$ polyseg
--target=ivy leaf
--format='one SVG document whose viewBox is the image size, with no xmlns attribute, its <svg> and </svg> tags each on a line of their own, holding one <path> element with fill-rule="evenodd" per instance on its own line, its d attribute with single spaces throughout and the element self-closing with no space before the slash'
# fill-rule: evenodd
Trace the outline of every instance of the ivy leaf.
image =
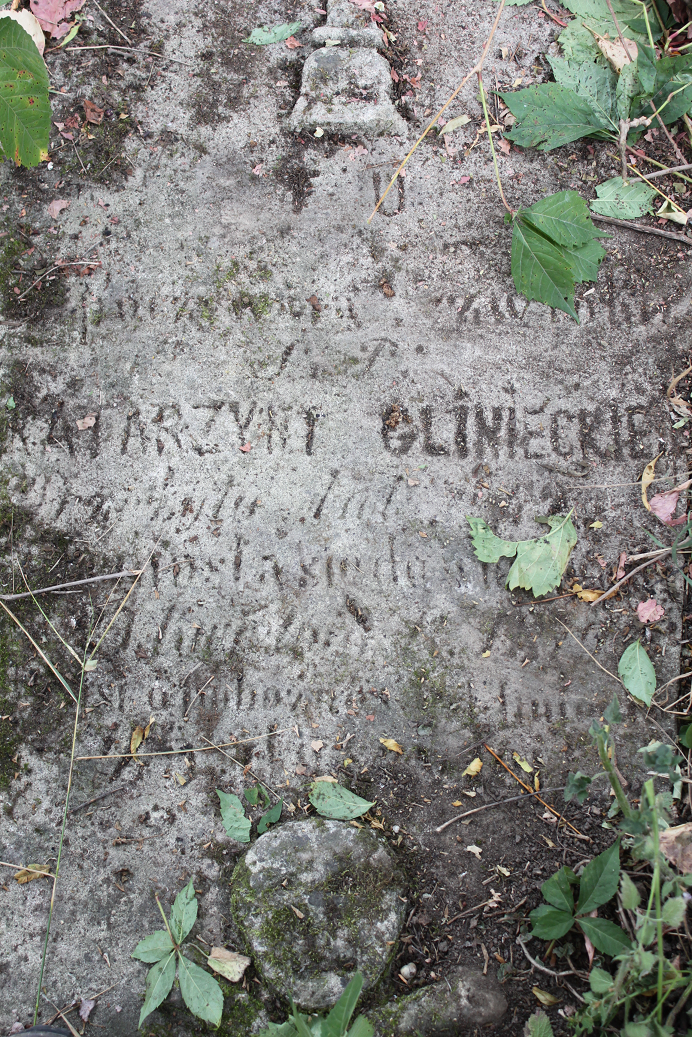
<svg viewBox="0 0 692 1037">
<path fill-rule="evenodd" d="M 172 988 L 176 973 L 175 952 L 171 951 L 169 955 L 156 963 L 147 974 L 145 1000 L 141 1010 L 138 1026 L 141 1028 L 144 1019 L 162 1003 Z"/>
<path fill-rule="evenodd" d="M 579 322 L 573 303 L 574 277 L 571 267 L 565 255 L 565 251 L 526 225 L 518 217 L 514 219 L 511 255 L 511 272 L 517 290 L 529 300 L 537 300 L 567 313 Z"/>
<path fill-rule="evenodd" d="M 179 974 L 180 990 L 186 1005 L 194 1015 L 206 1022 L 218 1027 L 221 1021 L 223 1006 L 223 994 L 217 980 L 202 968 L 180 955 L 179 962 Z"/>
<path fill-rule="evenodd" d="M 625 688 L 635 698 L 649 706 L 652 700 L 656 685 L 655 670 L 639 639 L 626 649 L 619 660 L 618 669 L 618 674 Z"/>
<path fill-rule="evenodd" d="M 267 831 L 270 824 L 275 824 L 280 818 L 284 801 L 281 799 L 269 810 L 262 815 L 258 824 L 257 830 L 258 834 L 262 834 Z"/>
<path fill-rule="evenodd" d="M 241 800 L 235 795 L 226 793 L 218 789 L 217 793 L 220 800 L 222 822 L 228 835 L 233 839 L 239 842 L 246 843 L 250 841 L 251 821 L 245 816 Z"/>
<path fill-rule="evenodd" d="M 642 181 L 623 183 L 622 177 L 617 176 L 596 187 L 597 199 L 589 203 L 592 211 L 605 216 L 624 219 L 633 219 L 653 211 L 652 200 L 655 195 L 655 190 Z"/>
<path fill-rule="evenodd" d="M 609 901 L 617 891 L 619 876 L 619 843 L 617 840 L 612 846 L 592 860 L 584 869 L 581 877 L 579 898 L 576 911 L 580 914 L 587 914 Z"/>
<path fill-rule="evenodd" d="M 577 535 L 569 515 L 563 516 L 548 516 L 547 522 L 552 532 L 539 539 L 519 542 L 517 546 L 517 556 L 508 574 L 507 585 L 511 591 L 518 586 L 531 591 L 536 598 L 547 594 L 559 584 L 573 548 L 577 542 Z"/>
<path fill-rule="evenodd" d="M 572 90 L 576 95 L 585 98 L 604 126 L 617 133 L 618 127 L 616 111 L 616 95 L 619 78 L 608 66 L 594 62 L 571 61 L 565 58 L 548 56 L 548 60 L 552 68 L 555 79 L 558 84 Z"/>
<path fill-rule="evenodd" d="M 367 812 L 376 803 L 367 801 L 339 785 L 325 781 L 315 781 L 312 786 L 308 798 L 319 814 L 324 817 L 340 820 L 352 820 Z"/>
<path fill-rule="evenodd" d="M 153 963 L 158 961 L 169 953 L 175 949 L 167 931 L 161 930 L 150 934 L 139 942 L 131 956 L 146 963 Z"/>
<path fill-rule="evenodd" d="M 536 147 L 540 150 L 551 150 L 584 137 L 594 137 L 598 139 L 612 139 L 613 133 L 608 131 L 602 120 L 586 99 L 578 96 L 571 90 L 558 84 L 543 84 L 526 88 L 513 93 L 501 93 L 500 96 L 517 120 L 515 127 L 507 136 L 516 144 L 523 147 Z"/>
<path fill-rule="evenodd" d="M 549 239 L 556 245 L 571 247 L 581 246 L 598 237 L 608 237 L 607 233 L 600 230 L 594 226 L 589 216 L 589 211 L 584 201 L 576 191 L 566 190 L 543 198 L 529 208 L 520 210 L 518 214 L 523 222 L 529 224 L 533 229 Z"/>
<path fill-rule="evenodd" d="M 18 166 L 36 166 L 48 157 L 48 150 L 51 114 L 48 91 L 49 85 L 45 63 L 29 33 L 11 18 L 2 18 L 0 22 L 0 143 L 6 156 Z"/>
<path fill-rule="evenodd" d="M 476 555 L 481 562 L 488 563 L 497 563 L 502 556 L 512 558 L 516 553 L 518 543 L 507 541 L 496 536 L 484 520 L 473 516 L 466 516 L 471 528 L 471 538 Z"/>
<path fill-rule="evenodd" d="M 609 920 L 600 918 L 580 917 L 577 921 L 582 931 L 598 951 L 613 956 L 619 954 L 623 951 L 631 948 L 631 941 L 622 928 Z"/>
<path fill-rule="evenodd" d="M 243 42 L 259 45 L 266 45 L 284 41 L 299 32 L 302 26 L 300 22 L 294 22 L 292 23 L 284 23 L 272 28 L 266 26 L 253 29 L 249 37 L 243 40 Z"/>
<path fill-rule="evenodd" d="M 570 912 L 562 911 L 547 904 L 543 904 L 534 910 L 529 915 L 533 928 L 530 935 L 547 940 L 554 940 L 559 939 L 571 929 L 574 922 L 573 916 Z"/>
<path fill-rule="evenodd" d="M 177 944 L 181 943 L 189 933 L 197 919 L 198 906 L 194 888 L 193 881 L 192 880 L 178 893 L 172 908 L 169 921 L 172 935 Z"/>
</svg>

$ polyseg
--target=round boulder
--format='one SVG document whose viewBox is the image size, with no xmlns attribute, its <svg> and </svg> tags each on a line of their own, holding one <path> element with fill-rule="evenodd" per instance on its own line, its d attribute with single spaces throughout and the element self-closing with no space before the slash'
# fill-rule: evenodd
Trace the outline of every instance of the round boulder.
<svg viewBox="0 0 692 1037">
<path fill-rule="evenodd" d="M 314 818 L 285 824 L 261 836 L 238 863 L 232 878 L 232 911 L 257 968 L 270 988 L 281 997 L 291 995 L 298 1006 L 306 1010 L 319 1011 L 334 1004 L 356 970 L 362 972 L 365 990 L 374 984 L 386 968 L 403 922 L 402 887 L 393 858 L 371 829 L 358 829 L 342 822 Z"/>
</svg>

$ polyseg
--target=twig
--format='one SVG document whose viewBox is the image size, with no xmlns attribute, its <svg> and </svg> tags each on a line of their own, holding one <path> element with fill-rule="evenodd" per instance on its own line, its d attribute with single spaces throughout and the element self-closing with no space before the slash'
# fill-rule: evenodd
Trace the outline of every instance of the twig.
<svg viewBox="0 0 692 1037">
<path fill-rule="evenodd" d="M 112 794 L 123 791 L 128 787 L 125 786 L 121 786 L 103 793 L 69 810 L 68 813 L 73 814 L 90 805 L 107 797 Z"/>
<path fill-rule="evenodd" d="M 23 293 L 17 297 L 16 302 L 21 300 L 38 284 L 49 274 L 56 270 L 69 266 L 95 265 L 100 266 L 102 265 L 101 261 L 93 260 L 84 260 L 72 262 L 62 262 L 48 269 Z"/>
<path fill-rule="evenodd" d="M 401 171 L 426 135 L 436 124 L 447 108 L 472 76 L 480 73 L 482 68 L 505 5 L 505 0 L 501 0 L 500 5 L 491 29 L 490 34 L 478 62 L 464 78 L 429 124 L 400 164 L 383 194 L 378 201 L 368 220 L 369 224 L 386 197 Z"/>
<path fill-rule="evenodd" d="M 139 55 L 156 57 L 162 60 L 175 62 L 190 67 L 194 67 L 193 63 L 187 62 L 177 58 L 155 52 L 147 51 L 142 51 L 134 47 L 123 47 L 112 45 L 87 45 L 83 46 L 66 47 L 65 51 L 81 51 L 103 49 L 125 52 L 131 52 Z"/>
<path fill-rule="evenodd" d="M 606 0 L 606 3 L 614 22 L 620 42 L 630 63 L 633 61 L 632 56 L 625 42 L 611 2 L 611 0 Z"/>
<path fill-rule="evenodd" d="M 550 12 L 545 3 L 545 0 L 541 0 L 541 2 L 544 12 L 557 24 L 563 27 L 567 27 L 568 23 L 558 18 L 557 16 Z"/>
<path fill-rule="evenodd" d="M 3 866 L 19 871 L 29 870 L 26 866 L 20 865 L 16 865 L 8 862 L 0 861 L 0 866 Z M 54 877 L 52 873 L 31 868 L 30 870 L 33 871 L 36 875 L 42 875 L 50 878 Z"/>
<path fill-rule="evenodd" d="M 86 174 L 86 170 L 83 163 L 75 144 L 73 142 L 73 146 L 76 156 L 77 156 L 82 169 L 82 173 Z"/>
<path fill-rule="evenodd" d="M 199 662 L 188 672 L 180 683 L 180 687 L 182 687 L 190 676 L 200 668 L 204 663 Z"/>
<path fill-rule="evenodd" d="M 272 732 L 262 735 L 227 743 L 221 743 L 221 746 L 213 745 L 188 749 L 148 752 L 144 753 L 137 751 L 137 758 L 176 755 L 195 752 L 211 751 L 213 749 L 224 748 L 252 742 L 286 733 L 292 729 L 287 728 Z M 75 757 L 79 761 L 101 759 L 131 759 L 132 753 L 125 753 L 123 754 L 97 755 Z"/>
<path fill-rule="evenodd" d="M 243 769 L 244 773 L 246 773 L 244 765 L 222 749 L 222 748 L 216 745 L 204 736 L 202 736 L 204 741 L 208 742 L 210 746 L 216 749 L 233 762 Z M 251 774 L 256 781 L 269 791 L 279 800 L 281 797 L 274 789 L 259 778 L 252 770 L 248 770 L 247 773 Z"/>
<path fill-rule="evenodd" d="M 573 591 L 564 594 L 548 598 L 537 599 L 526 601 L 513 603 L 517 607 L 541 604 L 572 597 L 579 592 Z"/>
<path fill-rule="evenodd" d="M 570 635 L 600 669 L 619 683 L 622 684 L 622 682 L 618 677 L 601 665 L 576 636 L 560 619 L 556 617 L 558 622 Z M 597 600 L 601 601 L 603 596 Z"/>
<path fill-rule="evenodd" d="M 626 164 L 626 168 L 629 169 L 633 172 L 663 198 L 672 206 L 680 212 L 682 213 L 686 212 L 677 203 L 657 187 L 649 182 L 648 178 L 642 173 L 632 164 Z"/>
<path fill-rule="evenodd" d="M 43 660 L 59 681 L 62 686 L 68 693 L 75 703 L 77 700 L 72 690 L 60 673 L 56 669 L 42 650 L 10 609 L 5 604 L 0 598 L 0 605 L 25 635 Z"/>
<path fill-rule="evenodd" d="M 638 153 L 638 151 L 628 144 L 626 149 L 639 160 L 645 161 L 655 166 L 660 170 L 664 170 L 669 168 L 657 160 L 652 158 L 647 155 Z M 692 180 L 680 172 L 679 177 L 689 183 L 692 183 Z"/>
<path fill-rule="evenodd" d="M 580 838 L 590 842 L 592 841 L 581 833 L 569 821 L 553 807 L 547 803 L 527 786 L 495 752 L 484 742 L 484 747 L 507 771 L 525 790 L 535 796 L 541 804 L 571 829 Z"/>
<path fill-rule="evenodd" d="M 200 695 L 206 694 L 204 690 L 210 682 L 214 680 L 214 676 L 213 674 L 197 692 L 195 696 L 190 703 L 184 715 L 183 719 L 186 719 L 191 708 L 194 703 Z"/>
<path fill-rule="evenodd" d="M 93 0 L 96 6 L 110 24 L 123 38 L 130 45 L 132 45 L 132 42 L 125 34 L 112 20 L 109 16 L 103 9 L 98 2 L 98 0 Z"/>
<path fill-rule="evenodd" d="M 525 956 L 532 966 L 542 972 L 549 975 L 554 978 L 561 978 L 572 974 L 571 970 L 559 973 L 552 970 L 542 964 L 532 957 L 527 950 L 525 945 L 520 936 L 517 936 L 516 943 L 520 945 Z"/>
<path fill-rule="evenodd" d="M 591 218 L 598 221 L 647 234 L 658 236 L 669 239 L 683 242 L 689 246 L 692 246 L 692 240 L 684 235 L 672 232 L 668 232 L 657 228 L 644 226 L 631 222 L 599 215 L 592 211 Z M 584 486 L 579 488 L 587 489 L 589 487 Z"/>
<path fill-rule="evenodd" d="M 647 174 L 647 178 L 651 179 L 683 171 L 692 169 L 692 163 L 685 163 L 681 165 L 672 167 Z"/>
<path fill-rule="evenodd" d="M 99 176 L 103 174 L 108 167 L 115 161 L 120 157 L 116 154 L 100 171 L 97 175 Z"/>
<path fill-rule="evenodd" d="M 46 995 L 39 992 L 44 998 L 56 1011 L 58 1016 L 62 1018 L 73 1037 L 80 1037 L 79 1033 L 73 1026 L 61 1009 L 57 1009 L 57 1007 Z M 34 1024 L 36 1026 L 37 1012 L 34 1019 Z M 39 999 L 37 996 L 37 1003 Z"/>
<path fill-rule="evenodd" d="M 510 803 L 527 800 L 527 796 L 524 794 L 499 801 L 498 801 L 475 808 L 458 815 L 445 822 L 433 830 L 437 833 L 441 832 L 450 825 L 466 817 L 485 810 Z M 562 791 L 565 787 L 557 787 L 544 790 L 546 792 Z M 531 791 L 530 796 L 536 798 L 536 793 Z"/>
<path fill-rule="evenodd" d="M 563 979 L 563 984 L 577 1000 L 583 1004 L 586 1004 L 585 999 L 566 981 L 568 980 Z"/>
<path fill-rule="evenodd" d="M 595 601 L 591 605 L 591 607 L 602 602 L 615 594 L 619 588 L 636 574 L 653 563 L 661 559 L 672 552 L 668 547 L 655 557 L 644 562 L 633 570 L 620 580 L 611 588 L 605 592 Z"/>
<path fill-rule="evenodd" d="M 51 1026 L 55 1021 L 63 1012 L 68 1013 L 78 1006 L 74 1001 L 71 1005 L 67 1006 L 62 1010 L 57 1010 L 54 1016 L 45 1024 Z M 88 1000 L 96 1000 L 114 988 L 118 984 L 113 984 L 88 998 Z"/>
<path fill-rule="evenodd" d="M 669 130 L 664 123 L 660 115 L 656 110 L 653 100 L 651 100 L 650 105 L 653 111 L 656 112 L 656 117 L 664 133 L 672 147 L 676 158 L 677 158 L 681 164 L 685 162 L 685 157 L 677 145 Z"/>
<path fill-rule="evenodd" d="M 126 577 L 133 577 L 139 575 L 139 571 L 135 570 L 126 570 L 120 572 L 51 586 L 21 593 L 9 595 L 0 595 L 0 601 L 11 601 L 46 593 L 64 589 L 98 582 Z"/>
</svg>

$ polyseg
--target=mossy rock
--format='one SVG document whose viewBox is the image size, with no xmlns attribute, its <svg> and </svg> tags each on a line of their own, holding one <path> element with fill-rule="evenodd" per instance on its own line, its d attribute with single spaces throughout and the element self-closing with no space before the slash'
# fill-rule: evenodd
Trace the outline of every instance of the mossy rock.
<svg viewBox="0 0 692 1037">
<path fill-rule="evenodd" d="M 452 1037 L 461 1032 L 477 1032 L 483 1027 L 499 1024 L 507 1009 L 507 1002 L 498 981 L 491 975 L 485 976 L 476 970 L 461 968 L 449 975 L 447 981 L 431 985 L 393 1000 L 382 1008 L 371 1011 L 367 1017 L 374 1027 L 375 1037 L 407 1037 L 413 1033 L 421 1037 Z"/>
<path fill-rule="evenodd" d="M 388 964 L 403 922 L 401 877 L 388 850 L 370 829 L 359 829 L 342 822 L 311 819 L 286 824 L 261 836 L 236 867 L 232 879 L 232 911 L 258 971 L 271 990 L 280 997 L 291 995 L 300 1007 L 313 1012 L 334 1004 L 356 970 L 362 972 L 366 989 L 376 983 Z"/>
</svg>

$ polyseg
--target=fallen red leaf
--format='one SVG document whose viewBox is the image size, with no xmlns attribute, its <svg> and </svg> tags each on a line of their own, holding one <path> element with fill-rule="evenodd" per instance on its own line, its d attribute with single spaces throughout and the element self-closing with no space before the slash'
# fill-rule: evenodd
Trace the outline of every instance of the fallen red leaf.
<svg viewBox="0 0 692 1037">
<path fill-rule="evenodd" d="M 69 206 L 70 202 L 67 200 L 59 199 L 55 199 L 47 206 L 49 215 L 54 219 L 58 217 L 61 211 Z"/>
<path fill-rule="evenodd" d="M 30 0 L 31 11 L 37 19 L 42 29 L 58 40 L 67 34 L 71 26 L 68 20 L 72 13 L 79 10 L 83 7 L 86 0 Z"/>
<path fill-rule="evenodd" d="M 637 614 L 640 621 L 646 624 L 657 621 L 662 618 L 664 614 L 664 610 L 653 597 L 647 600 L 639 603 L 637 607 Z"/>
<path fill-rule="evenodd" d="M 92 102 L 85 98 L 82 102 L 85 112 L 86 122 L 97 125 L 103 121 L 105 110 L 100 108 Z"/>
<path fill-rule="evenodd" d="M 246 453 L 250 452 L 251 448 L 251 443 L 248 442 L 243 445 L 239 448 L 241 452 L 245 452 Z"/>
<path fill-rule="evenodd" d="M 321 312 L 322 307 L 318 300 L 317 296 L 313 294 L 305 300 L 308 301 L 316 312 Z"/>
<path fill-rule="evenodd" d="M 302 44 L 293 36 L 289 36 L 285 41 L 285 46 L 289 49 L 296 49 L 302 47 Z"/>
</svg>

